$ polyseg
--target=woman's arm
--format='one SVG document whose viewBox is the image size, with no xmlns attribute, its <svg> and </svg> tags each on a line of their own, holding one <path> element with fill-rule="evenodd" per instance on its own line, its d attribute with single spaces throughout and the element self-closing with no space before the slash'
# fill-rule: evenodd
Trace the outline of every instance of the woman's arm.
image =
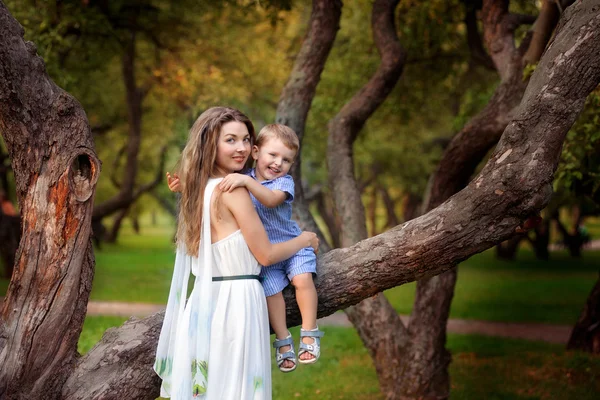
<svg viewBox="0 0 600 400">
<path fill-rule="evenodd" d="M 301 249 L 307 247 L 312 247 L 316 250 L 318 247 L 318 240 L 315 233 L 309 232 L 303 232 L 298 237 L 282 243 L 272 244 L 269 240 L 263 225 L 256 211 L 253 206 L 248 191 L 242 188 L 238 188 L 230 192 L 224 192 L 222 195 L 222 200 L 235 219 L 250 250 L 261 265 L 268 266 L 287 259 L 291 257 Z"/>
</svg>

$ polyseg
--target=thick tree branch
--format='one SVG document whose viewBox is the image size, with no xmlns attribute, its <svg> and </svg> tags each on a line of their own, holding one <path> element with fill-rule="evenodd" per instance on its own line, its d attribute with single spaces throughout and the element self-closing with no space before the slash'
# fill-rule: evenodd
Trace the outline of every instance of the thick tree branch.
<svg viewBox="0 0 600 400">
<path fill-rule="evenodd" d="M 523 57 L 523 62 L 526 64 L 534 64 L 539 60 L 551 36 L 560 16 L 559 10 L 555 0 L 544 0 L 542 3 L 542 8 L 539 16 L 533 27 L 533 33 L 531 41 L 526 52 Z"/>
<path fill-rule="evenodd" d="M 405 52 L 398 39 L 394 22 L 394 11 L 398 1 L 386 0 L 374 2 L 371 23 L 373 31 L 374 40 L 381 57 L 381 64 L 373 76 L 366 85 L 362 87 L 329 123 L 328 154 L 328 162 L 329 180 L 338 213 L 342 216 L 342 226 L 353 227 L 344 231 L 342 241 L 344 247 L 351 245 L 367 237 L 364 212 L 360 196 L 360 192 L 354 174 L 354 167 L 352 155 L 352 146 L 359 132 L 366 121 L 385 99 L 394 87 L 402 72 L 406 58 Z M 347 235 L 352 232 L 351 236 Z"/>
<path fill-rule="evenodd" d="M 335 39 L 339 26 L 342 4 L 341 0 L 313 0 L 309 27 L 295 62 L 288 81 L 282 91 L 276 113 L 276 122 L 290 127 L 295 131 L 301 144 L 303 139 L 305 123 L 309 111 L 326 61 Z M 325 252 L 329 250 L 327 242 L 310 213 L 303 191 L 301 175 L 301 152 L 299 151 L 292 169 L 296 190 L 294 208 L 294 215 L 303 229 L 318 233 L 320 241 L 320 251 Z"/>
<path fill-rule="evenodd" d="M 579 2 L 565 13 L 565 22 L 532 76 L 527 92 L 518 114 L 507 128 L 497 149 L 484 169 L 469 186 L 429 213 L 380 235 L 360 242 L 349 248 L 333 250 L 319 257 L 320 277 L 316 285 L 320 296 L 319 317 L 323 317 L 389 288 L 444 272 L 457 263 L 512 236 L 521 222 L 544 207 L 549 200 L 553 175 L 558 161 L 563 140 L 583 106 L 585 98 L 600 82 L 600 29 L 599 0 Z M 128 377 L 123 375 L 123 368 L 104 374 L 104 383 L 112 388 L 128 384 Z M 127 351 L 136 354 L 138 346 L 155 345 L 155 339 L 128 341 Z M 294 307 L 288 311 L 288 320 L 292 325 L 301 323 L 299 311 Z M 162 317 L 138 321 L 159 330 Z M 92 378 L 79 368 L 77 374 L 80 384 Z M 118 358 L 124 347 L 117 345 L 111 347 L 114 359 Z M 152 398 L 152 393 L 143 396 L 140 390 L 135 398 Z M 147 371 L 148 365 L 139 365 L 136 371 Z M 133 368 L 127 358 L 120 361 Z M 123 327 L 113 332 L 120 336 Z M 104 346 L 104 340 L 97 346 Z"/>
<path fill-rule="evenodd" d="M 301 144 L 303 138 L 306 119 L 324 66 L 335 39 L 339 26 L 342 4 L 341 0 L 313 0 L 309 27 L 287 82 L 281 93 L 276 114 L 276 122 L 289 126 L 296 132 Z M 296 157 L 292 170 L 296 188 L 294 213 L 304 229 L 320 233 L 321 251 L 327 251 L 327 243 L 310 214 L 307 203 L 304 198 L 301 176 L 301 153 L 299 152 Z"/>
<path fill-rule="evenodd" d="M 472 62 L 483 66 L 488 69 L 495 70 L 494 63 L 484 48 L 479 31 L 477 21 L 477 15 L 478 7 L 481 8 L 481 1 L 465 0 L 465 16 L 464 20 L 467 31 L 467 42 L 470 52 Z"/>
<path fill-rule="evenodd" d="M 136 32 L 132 31 L 126 44 L 124 53 L 122 59 L 122 71 L 126 92 L 126 96 L 128 112 L 128 120 L 129 130 L 128 141 L 126 145 L 126 155 L 127 157 L 119 192 L 115 196 L 101 204 L 95 205 L 93 215 L 93 220 L 99 220 L 121 209 L 129 206 L 134 200 L 134 191 L 138 168 L 138 157 L 141 141 L 142 104 L 145 93 L 137 85 L 135 71 L 136 43 Z"/>
</svg>

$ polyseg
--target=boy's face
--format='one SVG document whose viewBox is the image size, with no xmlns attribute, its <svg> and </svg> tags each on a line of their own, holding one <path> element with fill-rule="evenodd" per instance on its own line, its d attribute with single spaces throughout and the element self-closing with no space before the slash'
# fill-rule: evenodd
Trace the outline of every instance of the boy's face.
<svg viewBox="0 0 600 400">
<path fill-rule="evenodd" d="M 260 148 L 255 145 L 252 151 L 252 156 L 256 162 L 256 176 L 259 181 L 272 180 L 285 175 L 289 172 L 297 152 L 289 148 L 278 138 L 269 138 L 262 144 Z"/>
</svg>

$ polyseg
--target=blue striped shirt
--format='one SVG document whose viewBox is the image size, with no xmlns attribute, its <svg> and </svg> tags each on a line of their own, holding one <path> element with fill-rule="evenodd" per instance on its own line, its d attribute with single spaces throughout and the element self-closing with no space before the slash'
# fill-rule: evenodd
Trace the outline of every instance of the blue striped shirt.
<svg viewBox="0 0 600 400">
<path fill-rule="evenodd" d="M 295 190 L 293 179 L 289 174 L 272 180 L 266 180 L 259 183 L 271 190 L 279 190 L 286 193 L 286 200 L 278 206 L 273 208 L 268 208 L 262 204 L 250 193 L 251 199 L 265 228 L 266 232 L 271 243 L 278 243 L 290 240 L 300 235 L 302 232 L 296 222 L 292 220 L 292 205 Z M 248 174 L 256 181 L 255 169 L 251 169 Z"/>
</svg>

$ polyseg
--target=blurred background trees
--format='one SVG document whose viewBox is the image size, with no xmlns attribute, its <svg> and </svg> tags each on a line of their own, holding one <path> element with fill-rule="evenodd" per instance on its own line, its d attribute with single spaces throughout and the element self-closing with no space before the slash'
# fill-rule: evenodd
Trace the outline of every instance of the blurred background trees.
<svg viewBox="0 0 600 400">
<path fill-rule="evenodd" d="M 275 119 L 278 102 L 303 41 L 312 8 L 308 2 L 276 1 L 160 1 L 156 0 L 80 1 L 6 0 L 7 7 L 25 29 L 27 39 L 35 43 L 53 81 L 80 100 L 88 116 L 103 169 L 96 194 L 92 226 L 97 243 L 117 241 L 123 220 L 128 218 L 135 228 L 141 215 L 175 215 L 176 203 L 163 182 L 164 171 L 173 170 L 192 121 L 206 108 L 216 104 L 232 105 L 246 112 L 258 128 Z M 354 175 L 364 209 L 366 230 L 371 237 L 420 215 L 432 205 L 429 198 L 438 166 L 453 138 L 491 103 L 498 89 L 511 80 L 517 94 L 505 114 L 517 105 L 537 61 L 529 51 L 516 71 L 503 72 L 486 48 L 484 3 L 504 8 L 519 21 L 510 33 L 515 45 L 528 49 L 537 15 L 547 15 L 550 27 L 542 51 L 567 2 L 539 1 L 485 2 L 473 0 L 398 1 L 394 14 L 397 36 L 407 55 L 401 76 L 384 101 L 364 123 L 352 146 Z M 381 62 L 371 31 L 372 2 L 349 0 L 344 2 L 338 31 L 313 100 L 303 136 L 301 180 L 310 208 L 331 247 L 341 247 L 344 228 L 341 212 L 335 203 L 326 162 L 331 120 L 374 74 Z M 600 93 L 597 88 L 589 97 L 585 108 L 567 136 L 554 184 L 555 194 L 536 226 L 497 246 L 497 257 L 514 260 L 520 245 L 532 248 L 541 261 L 551 257 L 550 248 L 565 247 L 573 257 L 579 257 L 592 238 L 585 220 L 594 221 L 600 211 Z M 0 224 L 1 250 L 5 277 L 9 277 L 18 241 L 18 217 L 3 209 Z M 0 182 L 7 202 L 16 206 L 9 161 L 4 148 L 0 154 Z M 496 140 L 492 140 L 466 172 L 466 180 L 483 166 Z"/>
</svg>

